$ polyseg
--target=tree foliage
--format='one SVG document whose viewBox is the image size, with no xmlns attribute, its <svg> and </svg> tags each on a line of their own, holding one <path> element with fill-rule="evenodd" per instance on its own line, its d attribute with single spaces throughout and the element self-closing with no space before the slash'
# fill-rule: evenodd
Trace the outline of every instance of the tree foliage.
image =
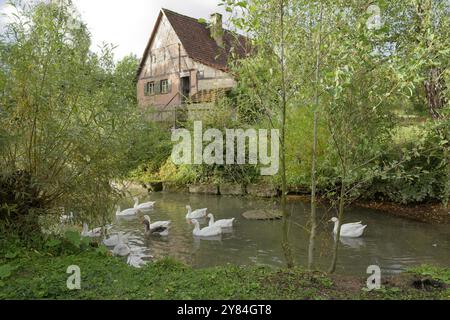
<svg viewBox="0 0 450 320">
<path fill-rule="evenodd" d="M 303 175 L 296 174 L 295 178 L 305 183 L 310 177 L 304 165 L 311 157 L 311 143 L 304 143 L 308 136 L 312 140 L 312 123 L 301 122 L 293 115 L 318 113 L 320 135 L 317 153 L 317 181 L 320 192 L 331 201 L 342 222 L 344 218 L 344 208 L 359 198 L 379 192 L 381 184 L 385 186 L 384 196 L 393 191 L 389 199 L 404 203 L 438 199 L 446 203 L 449 193 L 450 170 L 448 137 L 449 129 L 448 106 L 449 20 L 449 2 L 436 0 L 378 1 L 375 6 L 363 1 L 252 0 L 244 1 L 222 1 L 235 12 L 231 20 L 237 29 L 247 33 L 254 47 L 252 56 L 236 63 L 235 68 L 240 80 L 239 92 L 246 92 L 238 109 L 251 121 L 266 121 L 271 124 L 279 125 L 283 116 L 281 105 L 285 102 L 287 110 L 287 136 L 298 137 L 298 141 L 289 140 L 288 148 L 293 154 L 287 160 L 286 168 L 299 168 Z M 424 129 L 427 143 L 418 140 L 408 144 L 394 142 L 404 126 L 405 109 L 418 104 L 430 114 L 425 125 L 418 123 L 414 124 Z M 279 22 L 280 14 L 276 9 L 284 6 L 285 29 L 281 31 Z M 335 268 L 338 243 L 331 271 Z"/>
<path fill-rule="evenodd" d="M 2 176 L 7 180 L 23 171 L 30 179 L 29 183 L 38 190 L 35 196 L 41 207 L 54 212 L 60 212 L 57 208 L 64 207 L 66 212 L 73 211 L 82 219 L 98 218 L 108 213 L 115 193 L 110 184 L 111 180 L 123 177 L 144 159 L 152 143 L 151 135 L 153 129 L 146 123 L 137 108 L 134 80 L 138 60 L 130 55 L 118 63 L 114 61 L 112 45 L 104 45 L 98 53 L 91 52 L 91 38 L 87 27 L 77 16 L 69 1 L 47 3 L 41 2 L 24 6 L 15 5 L 18 14 L 6 26 L 0 41 L 0 129 L 0 161 Z M 7 210 L 0 210 L 3 221 L 8 219 Z M 3 204 L 8 205 L 5 199 L 1 198 Z"/>
</svg>

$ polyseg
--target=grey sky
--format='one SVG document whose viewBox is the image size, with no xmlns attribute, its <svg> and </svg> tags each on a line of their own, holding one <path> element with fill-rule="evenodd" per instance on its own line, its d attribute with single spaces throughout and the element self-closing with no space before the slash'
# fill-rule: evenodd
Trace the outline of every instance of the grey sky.
<svg viewBox="0 0 450 320">
<path fill-rule="evenodd" d="M 118 46 L 115 52 L 118 59 L 130 53 L 134 53 L 140 58 L 144 50 L 159 12 L 162 7 L 190 16 L 197 18 L 209 18 L 210 13 L 217 12 L 225 13 L 223 8 L 217 6 L 218 0 L 129 0 L 125 1 L 121 0 L 73 0 L 83 19 L 87 24 L 92 34 L 93 40 L 93 51 L 103 42 L 112 43 Z M 0 0 L 0 11 L 5 12 L 5 0 Z"/>
</svg>

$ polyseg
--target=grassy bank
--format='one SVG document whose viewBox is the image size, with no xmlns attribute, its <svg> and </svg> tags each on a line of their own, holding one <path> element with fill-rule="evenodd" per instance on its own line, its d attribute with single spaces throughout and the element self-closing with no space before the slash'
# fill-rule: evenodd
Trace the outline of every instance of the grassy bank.
<svg viewBox="0 0 450 320">
<path fill-rule="evenodd" d="M 450 269 L 423 267 L 402 275 L 383 279 L 383 287 L 380 291 L 367 292 L 363 290 L 366 280 L 358 277 L 331 276 L 318 272 L 308 272 L 302 269 L 284 270 L 275 270 L 263 267 L 247 267 L 227 266 L 205 269 L 195 269 L 168 259 L 152 263 L 141 269 L 131 268 L 121 259 L 110 256 L 103 248 L 91 249 L 75 254 L 64 254 L 56 256 L 32 249 L 22 249 L 13 253 L 4 248 L 0 260 L 0 299 L 224 299 L 402 299 L 450 299 L 449 281 L 450 277 Z M 69 291 L 66 286 L 67 279 L 70 275 L 65 272 L 70 265 L 78 265 L 81 270 L 81 290 Z"/>
</svg>

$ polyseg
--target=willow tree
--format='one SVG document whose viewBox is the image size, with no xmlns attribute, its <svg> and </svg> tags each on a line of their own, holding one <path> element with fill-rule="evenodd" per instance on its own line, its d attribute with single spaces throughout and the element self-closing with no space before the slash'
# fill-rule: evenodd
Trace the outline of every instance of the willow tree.
<svg viewBox="0 0 450 320">
<path fill-rule="evenodd" d="M 311 209 L 310 220 L 311 226 L 308 250 L 308 268 L 312 269 L 314 265 L 315 243 L 317 228 L 317 181 L 316 177 L 317 163 L 318 128 L 318 122 L 320 103 L 320 95 L 322 91 L 320 85 L 322 57 L 322 41 L 324 37 L 323 30 L 324 5 L 321 1 L 319 5 L 319 11 L 313 27 L 315 28 L 313 32 L 315 36 L 315 56 L 316 60 L 315 63 L 314 80 L 315 84 L 314 93 L 314 114 L 312 157 L 311 168 Z"/>
<path fill-rule="evenodd" d="M 237 64 L 236 72 L 239 76 L 240 86 L 245 86 L 247 99 L 245 104 L 237 106 L 257 115 L 252 117 L 261 120 L 266 117 L 271 125 L 281 129 L 281 164 L 282 206 L 284 214 L 284 247 L 286 256 L 291 256 L 288 241 L 288 222 L 291 214 L 286 211 L 286 154 L 287 148 L 303 151 L 305 146 L 297 145 L 286 146 L 285 136 L 288 130 L 299 130 L 306 134 L 307 130 L 298 128 L 298 123 L 286 123 L 286 114 L 302 108 L 314 114 L 313 125 L 311 171 L 311 231 L 308 252 L 308 266 L 313 267 L 314 242 L 317 225 L 316 210 L 317 132 L 319 124 L 319 113 L 322 112 L 321 97 L 324 93 L 324 72 L 330 72 L 329 65 L 334 68 L 335 58 L 326 52 L 328 43 L 321 40 L 335 31 L 330 19 L 322 23 L 324 9 L 330 16 L 335 8 L 330 1 L 314 1 L 292 0 L 290 1 L 235 1 L 234 8 L 243 11 L 231 20 L 237 28 L 246 32 L 249 36 L 255 49 L 253 55 Z M 324 120 L 320 124 L 323 128 Z"/>
<path fill-rule="evenodd" d="M 398 102 L 410 99 L 414 93 L 414 84 L 424 80 L 426 87 L 429 71 L 421 72 L 422 66 L 431 65 L 445 65 L 444 46 L 437 40 L 434 46 L 426 45 L 427 50 L 422 50 L 410 39 L 415 38 L 424 39 L 413 25 L 409 23 L 413 13 L 410 3 L 398 1 L 381 1 L 377 3 L 381 21 L 375 25 L 370 24 L 373 12 L 368 5 L 357 1 L 336 1 L 330 4 L 332 8 L 329 24 L 335 28 L 329 31 L 324 42 L 328 49 L 327 56 L 334 58 L 322 67 L 323 81 L 327 93 L 322 97 L 323 113 L 330 136 L 328 159 L 329 173 L 324 175 L 329 185 L 327 196 L 333 203 L 339 217 L 339 223 L 330 271 L 335 272 L 337 261 L 341 226 L 345 218 L 345 208 L 365 193 L 375 177 L 381 177 L 410 160 L 413 155 L 419 152 L 416 148 L 402 153 L 397 160 L 388 162 L 384 160 L 389 153 L 395 151 L 390 143 L 397 118 L 393 112 Z M 440 22 L 445 11 L 442 7 L 433 13 L 440 18 L 433 23 Z M 429 33 L 426 39 L 435 39 Z M 433 70 L 432 66 L 423 70 Z M 431 24 L 425 29 L 430 30 Z M 446 143 L 444 138 L 441 143 Z"/>
<path fill-rule="evenodd" d="M 386 153 L 385 146 L 390 137 L 390 130 L 393 125 L 391 113 L 392 99 L 387 93 L 392 92 L 397 93 L 396 80 L 390 73 L 389 59 L 380 48 L 385 44 L 385 30 L 381 28 L 374 29 L 368 28 L 367 22 L 371 15 L 367 13 L 368 6 L 357 1 L 334 1 L 332 2 L 323 2 L 323 13 L 326 18 L 324 35 L 321 39 L 321 45 L 328 49 L 322 55 L 320 82 L 322 86 L 321 103 L 321 115 L 328 130 L 329 140 L 326 159 L 320 164 L 321 170 L 318 177 L 323 191 L 328 190 L 324 194 L 331 202 L 338 215 L 339 225 L 333 249 L 333 256 L 329 271 L 334 272 L 337 264 L 341 225 L 345 219 L 345 208 L 362 195 L 374 177 L 389 169 L 390 165 L 380 163 L 381 156 Z"/>
<path fill-rule="evenodd" d="M 239 106 L 254 119 L 267 118 L 269 123 L 289 133 L 290 125 L 282 118 L 297 107 L 306 107 L 316 111 L 315 128 L 326 126 L 328 142 L 325 155 L 318 161 L 313 158 L 311 172 L 312 199 L 311 204 L 311 238 L 309 250 L 309 266 L 313 265 L 315 220 L 315 190 L 317 185 L 323 195 L 330 200 L 339 217 L 340 223 L 333 251 L 333 258 L 329 271 L 334 272 L 337 263 L 341 224 L 345 219 L 345 208 L 367 192 L 374 180 L 399 167 L 414 155 L 429 151 L 420 146 L 398 153 L 391 141 L 400 121 L 394 113 L 399 103 L 407 103 L 414 94 L 414 86 L 425 83 L 429 73 L 424 65 L 446 65 L 448 52 L 445 8 L 442 4 L 432 15 L 440 18 L 426 20 L 429 24 L 422 30 L 440 30 L 439 35 L 432 35 L 428 31 L 420 35 L 411 23 L 415 10 L 411 3 L 416 1 L 379 1 L 376 8 L 360 1 L 300 1 L 255 1 L 224 1 L 229 5 L 242 11 L 232 19 L 235 26 L 249 35 L 255 48 L 254 55 L 238 63 L 236 69 L 240 84 L 245 87 L 245 103 Z M 448 87 L 432 85 L 433 89 L 439 89 L 448 95 Z M 281 182 L 284 196 L 287 187 L 281 171 Z M 448 77 L 448 68 L 443 66 L 441 78 Z M 282 141 L 284 155 L 288 147 L 299 148 L 303 146 L 288 146 Z M 285 232 L 289 216 L 285 211 Z M 420 45 L 410 39 L 421 38 Z M 442 138 L 440 143 L 446 145 L 446 139 Z M 286 168 L 282 157 L 282 170 Z M 439 121 L 441 126 L 449 121 Z M 401 172 L 406 178 L 410 173 Z M 435 23 L 442 26 L 436 29 Z M 428 55 L 418 54 L 422 51 Z"/>
<path fill-rule="evenodd" d="M 241 11 L 230 19 L 235 27 L 248 35 L 251 40 L 252 50 L 252 55 L 236 64 L 235 70 L 239 77 L 240 86 L 246 86 L 246 104 L 242 103 L 237 107 L 247 113 L 251 112 L 259 123 L 263 121 L 280 130 L 280 170 L 279 175 L 281 182 L 281 206 L 283 213 L 283 247 L 289 268 L 294 265 L 292 251 L 288 241 L 289 235 L 291 213 L 286 209 L 286 202 L 288 189 L 286 173 L 286 139 L 288 127 L 287 122 L 287 115 L 294 106 L 298 106 L 299 93 L 302 89 L 302 79 L 298 76 L 303 72 L 309 72 L 301 68 L 306 65 L 307 55 L 302 56 L 305 41 L 299 39 L 307 35 L 300 26 L 305 21 L 301 18 L 306 15 L 298 0 L 272 0 L 268 1 L 256 0 L 247 1 L 224 1 L 228 11 L 234 12 Z"/>
<path fill-rule="evenodd" d="M 135 144 L 143 140 L 140 136 L 146 127 L 138 114 L 133 81 L 137 63 L 136 58 L 130 57 L 117 64 L 113 60 L 112 46 L 106 45 L 97 54 L 90 51 L 91 41 L 87 26 L 77 17 L 75 8 L 67 1 L 41 2 L 23 6 L 13 4 L 18 12 L 5 27 L 1 38 L 0 55 L 1 74 L 0 79 L 0 126 L 7 136 L 1 143 L 0 158 L 1 172 L 4 177 L 13 176 L 18 172 L 24 172 L 31 177 L 31 182 L 39 191 L 37 196 L 41 207 L 48 212 L 60 207 L 72 210 L 85 220 L 107 213 L 110 208 L 114 193 L 110 184 L 111 180 L 125 175 L 142 152 Z"/>
</svg>

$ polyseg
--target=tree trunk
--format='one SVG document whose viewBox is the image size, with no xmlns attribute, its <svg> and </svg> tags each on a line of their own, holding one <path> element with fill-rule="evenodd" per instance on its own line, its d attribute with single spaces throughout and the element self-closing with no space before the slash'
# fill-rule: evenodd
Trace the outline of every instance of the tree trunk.
<svg viewBox="0 0 450 320">
<path fill-rule="evenodd" d="M 321 45 L 321 34 L 322 22 L 323 6 L 321 3 L 320 13 L 318 35 L 318 41 L 316 55 L 316 62 L 315 79 L 316 83 L 315 94 L 315 107 L 314 114 L 313 137 L 311 179 L 311 227 L 309 243 L 308 254 L 308 268 L 312 270 L 314 263 L 315 240 L 317 227 L 316 208 L 316 172 L 317 150 L 317 133 L 318 117 L 317 110 L 319 106 L 319 81 L 320 69 L 321 51 L 320 53 Z"/>
<path fill-rule="evenodd" d="M 449 202 L 450 198 L 450 154 L 449 149 L 450 147 L 447 142 L 447 145 L 443 147 L 445 148 L 444 153 L 444 159 L 446 159 L 447 165 L 447 182 L 445 186 L 443 187 L 445 188 L 444 193 L 443 205 L 444 209 L 447 209 L 448 207 Z"/>
<path fill-rule="evenodd" d="M 425 89 L 428 106 L 431 117 L 436 120 L 440 119 L 443 115 L 441 113 L 446 103 L 446 101 L 444 93 L 446 88 L 444 80 L 441 75 L 441 70 L 438 68 L 432 68 L 428 73 L 428 79 L 424 82 Z"/>
<path fill-rule="evenodd" d="M 336 269 L 338 258 L 338 253 L 340 238 L 341 228 L 343 221 L 344 215 L 345 197 L 345 193 L 346 191 L 344 183 L 342 182 L 340 195 L 339 200 L 339 215 L 338 217 L 339 221 L 338 230 L 337 234 L 335 238 L 335 242 L 333 252 L 333 256 L 331 265 L 329 269 L 329 273 L 334 273 Z"/>
<path fill-rule="evenodd" d="M 311 180 L 312 180 L 311 203 L 311 227 L 309 243 L 308 256 L 308 268 L 312 270 L 314 263 L 314 259 L 315 241 L 317 225 L 316 210 L 316 157 L 317 135 L 317 112 L 315 110 L 314 115 L 313 151 L 312 168 L 312 175 Z"/>
<path fill-rule="evenodd" d="M 280 60 L 282 88 L 281 97 L 282 95 L 281 104 L 281 138 L 280 136 L 281 144 L 281 173 L 282 185 L 281 206 L 283 214 L 283 241 L 282 246 L 285 256 L 288 268 L 294 267 L 294 263 L 292 255 L 292 249 L 289 242 L 289 232 L 290 214 L 286 208 L 287 196 L 286 160 L 286 147 L 285 143 L 286 137 L 286 110 L 287 108 L 286 85 L 285 50 L 284 14 L 285 6 L 284 0 L 280 0 L 280 39 L 281 55 Z"/>
</svg>

